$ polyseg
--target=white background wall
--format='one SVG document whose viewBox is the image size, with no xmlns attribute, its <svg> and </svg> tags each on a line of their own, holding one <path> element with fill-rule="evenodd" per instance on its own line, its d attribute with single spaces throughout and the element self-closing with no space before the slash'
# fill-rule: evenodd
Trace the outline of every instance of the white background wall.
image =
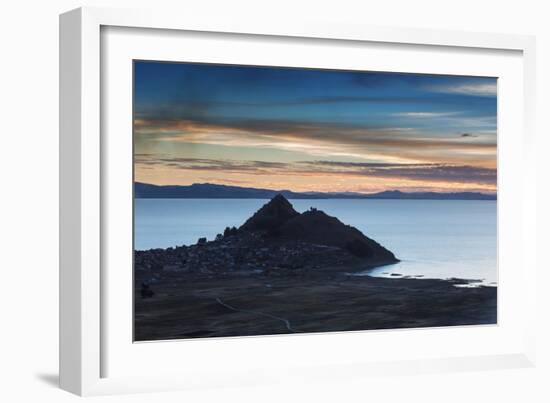
<svg viewBox="0 0 550 403">
<path fill-rule="evenodd" d="M 368 401 L 437 402 L 491 401 L 500 402 L 550 402 L 550 306 L 548 294 L 548 264 L 541 259 L 548 248 L 543 229 L 548 228 L 549 192 L 541 186 L 547 185 L 550 171 L 548 130 L 550 61 L 550 14 L 545 1 L 445 0 L 326 1 L 280 0 L 267 2 L 259 0 L 193 1 L 135 1 L 10 0 L 0 4 L 0 112 L 0 238 L 0 400 L 7 402 L 29 401 L 56 402 L 76 401 L 75 397 L 56 388 L 57 377 L 58 211 L 58 14 L 81 5 L 97 5 L 115 7 L 178 7 L 181 13 L 215 13 L 230 16 L 235 13 L 245 13 L 252 18 L 292 19 L 310 15 L 320 19 L 379 25 L 458 29 L 478 31 L 535 34 L 538 40 L 538 120 L 540 184 L 539 211 L 540 299 L 539 365 L 536 369 L 512 370 L 444 375 L 372 378 L 332 384 L 312 384 L 289 388 L 257 388 L 94 398 L 103 401 L 151 402 L 155 401 L 220 402 Z"/>
</svg>

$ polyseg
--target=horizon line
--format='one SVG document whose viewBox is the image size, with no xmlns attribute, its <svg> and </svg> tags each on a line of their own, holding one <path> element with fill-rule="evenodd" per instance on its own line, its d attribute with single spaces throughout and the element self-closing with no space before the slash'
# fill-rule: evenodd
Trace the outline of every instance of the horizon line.
<svg viewBox="0 0 550 403">
<path fill-rule="evenodd" d="M 466 193 L 475 194 L 479 194 L 491 196 L 497 196 L 498 191 L 472 191 L 468 190 L 460 191 L 462 190 L 442 191 L 431 190 L 413 191 L 405 191 L 393 188 L 373 192 L 347 191 L 300 191 L 288 189 L 275 189 L 259 187 L 253 187 L 241 186 L 230 184 L 222 184 L 207 182 L 195 182 L 189 185 L 171 184 L 158 184 L 142 182 L 133 180 L 134 185 L 139 184 L 158 187 L 188 187 L 196 185 L 205 185 L 229 187 L 243 189 L 252 189 L 276 192 L 287 192 L 307 194 L 345 194 L 368 195 L 374 195 L 382 193 L 395 192 L 406 194 L 430 193 L 439 194 L 462 194 Z"/>
</svg>

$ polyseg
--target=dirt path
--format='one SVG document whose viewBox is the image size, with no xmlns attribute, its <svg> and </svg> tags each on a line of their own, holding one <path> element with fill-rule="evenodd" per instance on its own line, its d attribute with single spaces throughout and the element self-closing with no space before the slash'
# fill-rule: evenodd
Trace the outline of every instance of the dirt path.
<svg viewBox="0 0 550 403">
<path fill-rule="evenodd" d="M 291 327 L 290 321 L 284 318 L 280 317 L 267 313 L 258 311 L 244 310 L 236 308 L 224 302 L 219 298 L 216 298 L 216 302 L 225 307 L 233 311 L 246 313 L 259 315 L 267 317 L 283 322 L 288 330 L 292 332 L 301 332 Z"/>
</svg>

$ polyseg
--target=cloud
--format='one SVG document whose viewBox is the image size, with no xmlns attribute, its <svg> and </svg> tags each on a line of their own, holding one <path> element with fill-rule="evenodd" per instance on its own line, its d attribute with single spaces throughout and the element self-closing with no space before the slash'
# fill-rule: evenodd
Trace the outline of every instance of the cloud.
<svg viewBox="0 0 550 403">
<path fill-rule="evenodd" d="M 136 154 L 135 159 L 136 164 L 148 166 L 161 165 L 167 167 L 202 171 L 215 170 L 231 172 L 247 172 L 278 169 L 285 169 L 288 165 L 284 163 L 265 161 L 243 161 L 196 158 L 166 157 L 157 157 L 152 154 Z"/>
<path fill-rule="evenodd" d="M 496 186 L 496 170 L 492 169 L 461 165 L 439 164 L 404 164 L 357 162 L 343 162 L 326 160 L 312 161 L 300 161 L 286 163 L 254 160 L 244 161 L 213 159 L 184 158 L 164 156 L 159 158 L 151 154 L 136 154 L 135 162 L 138 167 L 145 166 L 160 166 L 173 169 L 205 172 L 214 171 L 252 175 L 309 176 L 315 175 L 327 176 L 383 178 L 389 178 L 413 180 L 423 182 L 447 182 Z"/>
<path fill-rule="evenodd" d="M 410 179 L 433 181 L 438 181 L 442 180 L 455 182 L 485 184 L 496 184 L 496 169 L 492 169 L 461 165 L 441 164 L 398 164 L 376 163 L 337 162 L 333 161 L 317 161 L 316 166 L 329 166 L 337 168 L 337 171 L 341 173 L 347 171 L 353 173 L 359 173 L 363 175 L 372 175 L 378 177 L 405 178 Z"/>
<path fill-rule="evenodd" d="M 496 80 L 492 83 L 468 83 L 456 85 L 442 86 L 436 86 L 430 87 L 431 91 L 440 92 L 455 94 L 474 96 L 485 97 L 496 97 L 497 93 L 497 85 Z"/>
<path fill-rule="evenodd" d="M 393 116 L 409 117 L 416 118 L 433 118 L 444 117 L 453 116 L 461 113 L 459 112 L 400 112 L 398 113 L 394 113 Z"/>
<path fill-rule="evenodd" d="M 173 100 L 169 102 L 152 105 L 137 105 L 136 116 L 155 119 L 171 119 L 176 118 L 181 119 L 214 118 L 219 115 L 220 108 L 230 115 L 235 110 L 245 108 L 256 113 L 275 108 L 298 107 L 302 106 L 307 107 L 319 105 L 327 105 L 348 104 L 393 105 L 400 104 L 412 107 L 423 104 L 425 108 L 444 105 L 451 107 L 465 108 L 464 101 L 454 97 L 440 96 L 443 94 L 433 94 L 422 97 L 410 95 L 389 94 L 385 95 L 364 95 L 356 96 L 342 95 L 307 97 L 297 97 L 293 99 L 280 100 L 260 100 L 256 102 L 252 102 L 213 100 Z M 468 93 L 465 88 L 459 86 L 451 87 L 430 87 L 429 91 L 433 93 L 452 93 L 460 95 L 484 95 L 477 93 Z M 476 103 L 479 107 L 486 107 L 491 105 L 485 95 L 479 97 Z"/>
<path fill-rule="evenodd" d="M 306 122 L 275 120 L 232 120 L 221 124 L 187 120 L 150 120 L 136 119 L 135 124 L 135 132 L 137 136 L 147 135 L 151 139 L 196 142 L 212 142 L 222 144 L 226 141 L 252 146 L 276 143 L 282 146 L 293 141 L 297 142 L 301 140 L 321 143 L 325 142 L 356 146 L 387 146 L 404 147 L 411 146 L 445 148 L 459 147 L 486 148 L 490 149 L 496 146 L 495 142 L 463 144 L 455 142 L 454 138 L 444 137 L 429 137 L 414 132 L 414 128 L 382 128 L 351 125 L 340 125 L 324 123 L 314 124 Z"/>
<path fill-rule="evenodd" d="M 488 135 L 474 141 L 466 141 L 462 138 L 435 135 L 429 136 L 418 133 L 414 130 L 368 127 L 354 125 L 314 124 L 308 122 L 273 120 L 233 120 L 217 123 L 188 120 L 157 120 L 135 119 L 135 139 L 139 150 L 170 146 L 169 143 L 184 143 L 190 145 L 206 144 L 241 149 L 275 149 L 306 154 L 319 159 L 342 157 L 356 158 L 366 160 L 382 160 L 395 163 L 440 162 L 487 166 L 494 166 L 496 159 L 496 137 Z"/>
</svg>

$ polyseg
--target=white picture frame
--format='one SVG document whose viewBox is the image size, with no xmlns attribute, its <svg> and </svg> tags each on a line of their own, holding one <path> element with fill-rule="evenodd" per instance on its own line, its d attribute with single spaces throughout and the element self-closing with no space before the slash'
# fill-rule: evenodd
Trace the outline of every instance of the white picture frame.
<svg viewBox="0 0 550 403">
<path fill-rule="evenodd" d="M 60 382 L 62 389 L 81 395 L 108 394 L 278 382 L 291 382 L 295 379 L 332 379 L 348 375 L 395 374 L 533 366 L 535 361 L 534 328 L 536 263 L 535 258 L 535 189 L 534 138 L 535 40 L 529 36 L 374 27 L 306 21 L 298 25 L 282 24 L 278 21 L 237 19 L 210 19 L 145 10 L 123 10 L 96 8 L 82 8 L 60 15 Z M 499 321 L 500 328 L 487 328 L 477 333 L 461 328 L 420 333 L 419 339 L 428 339 L 430 343 L 461 338 L 469 342 L 464 349 L 446 353 L 443 345 L 439 351 L 400 358 L 399 352 L 385 360 L 369 360 L 359 355 L 355 359 L 339 360 L 328 353 L 309 362 L 315 351 L 308 351 L 308 346 L 335 343 L 361 343 L 366 337 L 387 339 L 385 343 L 396 343 L 404 337 L 406 331 L 369 333 L 357 332 L 350 335 L 301 335 L 297 337 L 265 337 L 192 342 L 193 352 L 214 347 L 221 358 L 236 359 L 228 351 L 237 351 L 240 357 L 251 356 L 235 366 L 208 371 L 208 359 L 202 371 L 186 372 L 185 367 L 198 367 L 200 354 L 191 355 L 185 364 L 166 365 L 171 369 L 154 375 L 146 372 L 134 373 L 120 364 L 115 372 L 107 367 L 108 360 L 132 362 L 131 354 L 144 354 L 139 360 L 153 360 L 152 355 L 167 354 L 184 348 L 183 342 L 164 342 L 150 348 L 150 352 L 122 348 L 110 335 L 114 330 L 111 295 L 116 279 L 109 277 L 105 228 L 124 224 L 109 224 L 114 217 L 105 213 L 110 210 L 109 159 L 118 146 L 101 136 L 110 130 L 112 124 L 105 121 L 105 94 L 109 93 L 109 81 L 103 80 L 105 55 L 102 34 L 110 26 L 120 30 L 144 29 L 172 33 L 165 46 L 177 39 L 177 32 L 193 32 L 195 36 L 217 32 L 219 36 L 242 35 L 260 40 L 326 40 L 335 48 L 346 43 L 429 47 L 434 49 L 467 50 L 481 55 L 495 51 L 515 52 L 513 65 L 521 67 L 521 76 L 512 68 L 510 85 L 519 91 L 522 116 L 509 125 L 522 123 L 518 133 L 505 134 L 504 148 L 499 147 L 499 170 L 505 177 L 499 177 L 499 189 L 507 178 L 519 189 L 499 194 L 499 209 L 510 209 L 518 214 L 512 225 L 517 231 L 505 246 L 518 243 L 514 251 L 498 251 L 510 254 L 521 268 L 522 280 L 508 286 L 504 301 L 499 295 L 499 305 L 509 306 L 521 295 L 522 305 L 510 320 Z M 254 371 L 254 359 L 268 348 L 276 353 L 266 360 L 262 372 Z M 485 350 L 481 341 L 477 349 L 470 348 L 477 338 L 503 341 L 493 351 Z M 288 348 L 305 352 L 291 360 L 276 360 L 277 351 Z M 127 323 L 124 318 L 115 315 L 116 323 Z M 114 357 L 119 350 L 127 353 Z M 514 321 L 521 314 L 521 323 Z M 123 118 L 131 121 L 131 115 Z"/>
</svg>

